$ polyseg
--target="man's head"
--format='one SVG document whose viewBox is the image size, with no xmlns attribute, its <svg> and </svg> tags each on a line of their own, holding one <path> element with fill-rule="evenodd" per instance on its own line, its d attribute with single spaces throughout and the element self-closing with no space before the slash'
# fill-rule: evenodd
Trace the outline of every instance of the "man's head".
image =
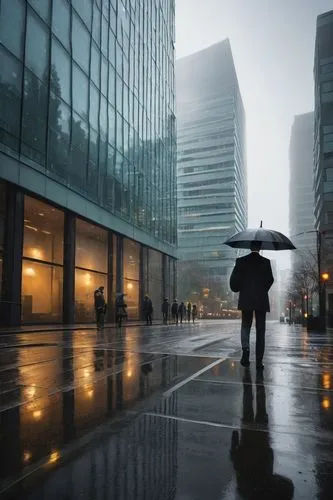
<svg viewBox="0 0 333 500">
<path fill-rule="evenodd" d="M 262 246 L 262 242 L 260 241 L 252 241 L 251 244 L 250 248 L 252 252 L 258 252 L 260 251 Z"/>
<path fill-rule="evenodd" d="M 101 286 L 97 289 L 102 293 L 104 293 L 104 286 Z"/>
</svg>

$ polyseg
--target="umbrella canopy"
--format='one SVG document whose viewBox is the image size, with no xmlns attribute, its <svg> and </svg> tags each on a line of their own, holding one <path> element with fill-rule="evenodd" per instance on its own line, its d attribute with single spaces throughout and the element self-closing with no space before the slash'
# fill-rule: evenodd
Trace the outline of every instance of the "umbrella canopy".
<svg viewBox="0 0 333 500">
<path fill-rule="evenodd" d="M 251 243 L 253 241 L 257 241 L 262 243 L 261 248 L 264 250 L 292 250 L 296 248 L 290 240 L 286 236 L 279 232 L 273 230 L 265 229 L 261 227 L 256 229 L 248 229 L 240 232 L 228 239 L 225 243 L 227 245 L 234 248 L 239 248 L 250 249 Z"/>
</svg>

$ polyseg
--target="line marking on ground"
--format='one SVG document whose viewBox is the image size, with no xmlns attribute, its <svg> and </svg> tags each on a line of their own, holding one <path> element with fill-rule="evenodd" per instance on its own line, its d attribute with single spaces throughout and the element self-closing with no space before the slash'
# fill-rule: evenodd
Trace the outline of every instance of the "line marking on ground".
<svg viewBox="0 0 333 500">
<path fill-rule="evenodd" d="M 205 367 L 191 375 L 168 390 L 163 393 L 163 396 L 166 397 L 170 396 L 171 394 L 195 378 L 204 373 L 218 364 L 219 364 L 227 359 L 228 358 L 221 358 L 211 363 Z"/>
</svg>

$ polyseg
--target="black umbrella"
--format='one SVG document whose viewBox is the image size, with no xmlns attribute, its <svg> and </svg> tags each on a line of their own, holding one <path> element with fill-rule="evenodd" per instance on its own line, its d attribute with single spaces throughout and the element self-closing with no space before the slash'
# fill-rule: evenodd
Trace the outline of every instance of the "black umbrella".
<svg viewBox="0 0 333 500">
<path fill-rule="evenodd" d="M 296 248 L 290 240 L 286 236 L 279 232 L 272 230 L 262 228 L 262 222 L 260 228 L 254 229 L 248 229 L 240 232 L 228 239 L 225 243 L 227 245 L 234 248 L 240 248 L 249 249 L 252 241 L 257 241 L 262 243 L 261 248 L 264 250 L 292 250 Z"/>
</svg>

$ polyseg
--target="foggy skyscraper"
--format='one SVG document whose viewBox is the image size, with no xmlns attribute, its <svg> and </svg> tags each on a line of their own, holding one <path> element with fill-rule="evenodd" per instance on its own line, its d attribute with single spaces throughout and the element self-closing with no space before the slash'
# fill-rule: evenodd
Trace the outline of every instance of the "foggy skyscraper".
<svg viewBox="0 0 333 500">
<path fill-rule="evenodd" d="M 295 116 L 291 132 L 290 149 L 289 153 L 290 163 L 289 209 L 289 226 L 290 234 L 298 249 L 302 252 L 315 251 L 316 247 L 316 235 L 314 229 L 314 221 L 313 164 L 314 122 L 314 113 L 310 112 L 302 115 Z M 293 268 L 299 262 L 301 257 L 299 252 L 291 252 Z"/>
<path fill-rule="evenodd" d="M 178 204 L 179 280 L 179 291 L 185 295 L 192 294 L 222 298 L 229 273 L 234 261 L 234 251 L 222 245 L 228 236 L 247 227 L 247 186 L 245 140 L 245 114 L 239 88 L 229 41 L 227 39 L 199 52 L 178 60 L 176 66 L 178 149 L 177 176 Z M 194 281 L 190 281 L 189 275 L 197 274 Z"/>
</svg>

